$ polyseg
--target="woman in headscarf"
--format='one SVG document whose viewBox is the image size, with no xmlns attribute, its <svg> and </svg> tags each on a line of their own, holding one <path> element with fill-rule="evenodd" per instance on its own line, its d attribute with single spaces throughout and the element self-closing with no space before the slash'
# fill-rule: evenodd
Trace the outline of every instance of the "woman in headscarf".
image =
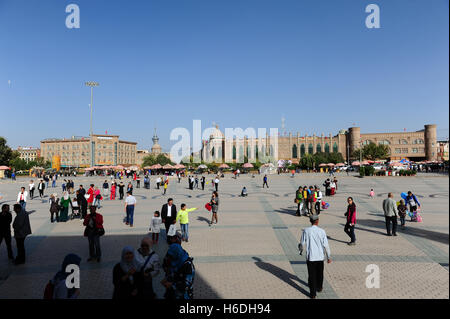
<svg viewBox="0 0 450 319">
<path fill-rule="evenodd" d="M 188 253 L 181 247 L 179 236 L 173 236 L 179 240 L 171 244 L 163 263 L 166 276 L 161 283 L 166 287 L 166 292 L 164 296 L 167 299 L 193 299 L 193 284 L 195 273 L 195 268 L 192 262 L 193 259 L 189 257 Z"/>
<path fill-rule="evenodd" d="M 136 252 L 134 248 L 128 246 L 122 249 L 121 263 L 116 264 L 113 270 L 113 280 L 114 288 L 113 299 L 134 299 L 139 297 L 138 293 L 141 289 L 142 283 L 142 276 L 141 269 L 143 265 L 143 259 L 140 254 Z"/>
<path fill-rule="evenodd" d="M 53 293 L 53 299 L 76 299 L 79 295 L 79 288 L 67 288 L 66 281 L 67 277 L 69 276 L 71 272 L 66 272 L 68 265 L 75 265 L 79 267 L 81 259 L 78 255 L 74 254 L 68 254 L 64 259 L 61 269 L 54 277 L 51 282 L 54 286 Z"/>
<path fill-rule="evenodd" d="M 71 205 L 71 200 L 67 191 L 64 191 L 61 199 L 60 202 L 61 209 L 59 217 L 59 222 L 65 222 L 69 219 L 68 218 L 69 205 Z"/>
</svg>

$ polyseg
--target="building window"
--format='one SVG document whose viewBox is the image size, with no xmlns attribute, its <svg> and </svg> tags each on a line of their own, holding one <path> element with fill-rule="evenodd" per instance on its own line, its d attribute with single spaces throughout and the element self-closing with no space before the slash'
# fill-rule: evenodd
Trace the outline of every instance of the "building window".
<svg viewBox="0 0 450 319">
<path fill-rule="evenodd" d="M 390 145 L 390 142 L 387 140 L 381 140 L 383 141 L 379 141 L 378 144 L 381 145 Z"/>
<path fill-rule="evenodd" d="M 295 143 L 292 148 L 292 158 L 296 158 L 298 157 L 297 146 Z"/>
<path fill-rule="evenodd" d="M 321 145 L 320 143 L 316 145 L 316 151 L 317 153 L 321 153 L 322 152 Z"/>
<path fill-rule="evenodd" d="M 325 153 L 330 153 L 330 147 L 328 143 L 326 143 L 325 146 Z"/>
<path fill-rule="evenodd" d="M 304 156 L 305 152 L 305 146 L 303 143 L 300 148 L 300 152 L 301 156 Z"/>
<path fill-rule="evenodd" d="M 402 151 L 402 149 L 400 148 L 395 148 L 395 153 L 401 153 Z"/>
<path fill-rule="evenodd" d="M 408 148 L 403 148 L 402 151 L 402 153 L 406 153 L 407 155 L 408 151 Z"/>
<path fill-rule="evenodd" d="M 338 146 L 336 142 L 333 144 L 333 152 L 336 153 L 338 152 Z"/>
<path fill-rule="evenodd" d="M 412 153 L 418 153 L 418 149 L 417 148 L 413 148 L 412 151 Z"/>
<path fill-rule="evenodd" d="M 415 139 L 413 142 L 413 144 L 424 144 L 424 140 L 422 139 Z"/>
<path fill-rule="evenodd" d="M 400 139 L 399 142 L 399 144 L 406 145 L 408 144 L 407 140 L 403 139 Z"/>
<path fill-rule="evenodd" d="M 364 140 L 362 144 L 364 145 L 368 145 L 374 142 L 370 140 L 365 140 L 365 142 Z"/>
</svg>

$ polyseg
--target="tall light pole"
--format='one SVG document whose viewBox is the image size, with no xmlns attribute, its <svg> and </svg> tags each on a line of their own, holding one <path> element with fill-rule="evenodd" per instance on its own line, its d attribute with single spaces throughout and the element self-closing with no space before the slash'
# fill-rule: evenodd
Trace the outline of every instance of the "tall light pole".
<svg viewBox="0 0 450 319">
<path fill-rule="evenodd" d="M 91 110 L 90 117 L 90 133 L 91 139 L 93 134 L 92 123 L 93 105 L 93 88 L 99 86 L 99 84 L 98 82 L 88 81 L 90 82 L 85 82 L 85 85 L 90 87 L 91 89 L 91 101 L 90 106 Z"/>
</svg>

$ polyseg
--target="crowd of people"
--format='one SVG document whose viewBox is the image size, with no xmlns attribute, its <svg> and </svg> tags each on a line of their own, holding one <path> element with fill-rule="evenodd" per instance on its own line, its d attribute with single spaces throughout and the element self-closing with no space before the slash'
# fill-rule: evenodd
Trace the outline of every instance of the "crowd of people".
<svg viewBox="0 0 450 319">
<path fill-rule="evenodd" d="M 195 275 L 193 260 L 183 248 L 182 243 L 189 243 L 189 215 L 199 209 L 181 203 L 178 210 L 173 198 L 168 198 L 159 211 L 154 211 L 149 221 L 149 234 L 143 238 L 138 249 L 128 246 L 123 248 L 120 261 L 113 267 L 113 299 L 156 299 L 153 279 L 163 270 L 165 275 L 161 283 L 166 289 L 164 299 L 193 299 L 193 282 Z M 88 262 L 102 262 L 101 238 L 105 233 L 101 202 L 106 199 L 113 201 L 123 199 L 124 209 L 124 224 L 130 227 L 134 227 L 134 216 L 137 200 L 133 193 L 133 187 L 140 188 L 139 177 L 130 175 L 133 180 L 126 187 L 122 180 L 117 183 L 114 177 L 109 183 L 106 179 L 102 185 L 102 191 L 92 183 L 86 191 L 81 184 L 76 191 L 72 180 L 65 180 L 62 184 L 62 196 L 58 196 L 57 192 L 50 193 L 50 222 L 66 222 L 71 219 L 79 218 L 83 221 L 84 235 L 88 242 Z M 310 297 L 314 298 L 323 290 L 323 280 L 324 260 L 331 264 L 331 254 L 325 231 L 319 227 L 319 216 L 323 208 L 324 198 L 336 196 L 339 181 L 335 177 L 326 179 L 323 185 L 324 195 L 319 186 L 299 186 L 295 194 L 296 216 L 309 216 L 311 226 L 303 230 L 299 246 L 300 255 L 306 250 L 306 257 Z M 39 191 L 39 197 L 44 198 L 45 180 L 41 180 L 36 187 L 31 179 L 28 188 L 29 192 L 22 186 L 12 210 L 17 214 L 13 221 L 9 205 L 3 204 L 0 216 L 0 243 L 5 240 L 8 256 L 17 265 L 25 263 L 25 238 L 31 234 L 31 227 L 26 207 L 28 198 L 33 199 L 35 186 Z M 412 192 L 408 192 L 407 197 L 396 202 L 391 192 L 383 202 L 382 207 L 388 236 L 397 236 L 397 218 L 400 218 L 401 227 L 405 227 L 405 219 L 409 212 L 416 212 L 421 208 L 417 198 Z M 80 265 L 82 258 L 73 254 L 68 254 L 62 264 L 62 268 L 53 278 L 46 289 L 47 298 L 78 298 L 80 289 L 68 289 L 62 283 L 67 276 L 65 268 L 68 264 Z M 348 246 L 356 246 L 355 226 L 357 222 L 356 204 L 351 196 L 347 200 L 345 232 L 349 237 Z M 212 177 L 211 184 L 214 190 L 205 207 L 211 214 L 210 226 L 218 223 L 219 195 L 219 185 L 222 175 Z M 200 189 L 204 190 L 207 183 L 205 177 L 187 175 L 188 190 Z M 154 250 L 154 246 L 159 244 L 161 229 L 165 229 L 165 239 L 169 247 L 167 253 L 162 260 Z M 157 176 L 155 188 L 163 187 L 165 196 L 169 180 L 167 176 L 163 177 Z M 14 258 L 11 243 L 11 223 L 17 245 L 17 257 Z M 144 188 L 150 188 L 150 176 L 146 175 L 144 179 Z M 243 186 L 241 193 L 242 198 L 248 196 L 247 187 Z M 268 176 L 264 175 L 262 188 L 268 187 Z M 374 198 L 374 192 L 372 188 L 369 196 Z M 179 221 L 180 233 L 175 227 Z M 180 184 L 182 176 L 176 175 Z M 73 214 L 68 214 L 71 207 Z"/>
</svg>

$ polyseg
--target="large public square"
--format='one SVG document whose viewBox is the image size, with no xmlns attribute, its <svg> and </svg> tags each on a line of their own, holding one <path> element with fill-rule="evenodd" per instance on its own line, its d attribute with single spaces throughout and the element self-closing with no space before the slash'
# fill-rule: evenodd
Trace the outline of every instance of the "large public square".
<svg viewBox="0 0 450 319">
<path fill-rule="evenodd" d="M 0 298 L 42 298 L 45 285 L 60 268 L 64 256 L 70 252 L 82 256 L 80 298 L 93 299 L 110 299 L 113 293 L 112 268 L 119 262 L 122 248 L 128 245 L 138 248 L 142 238 L 147 235 L 152 214 L 172 197 L 179 210 L 181 202 L 200 209 L 190 214 L 189 242 L 181 244 L 194 259 L 196 270 L 194 293 L 195 299 L 212 298 L 309 299 L 307 271 L 304 255 L 300 256 L 297 249 L 302 230 L 310 225 L 308 217 L 296 217 L 295 191 L 299 186 L 322 185 L 328 174 L 302 173 L 292 178 L 288 175 L 269 175 L 269 188 L 262 188 L 262 176 L 241 175 L 237 180 L 226 174 L 219 184 L 220 205 L 217 224 L 209 228 L 210 213 L 203 207 L 210 199 L 212 188 L 210 182 L 203 191 L 199 189 L 189 190 L 185 177 L 179 184 L 176 178 L 171 178 L 167 193 L 164 197 L 162 191 L 155 189 L 155 176 L 151 180 L 151 189 L 135 188 L 134 192 L 137 202 L 134 227 L 130 228 L 123 223 L 124 203 L 118 200 L 104 200 L 100 212 L 103 216 L 106 234 L 101 238 L 102 262 L 88 262 L 88 245 L 80 220 L 72 220 L 65 223 L 50 223 L 49 194 L 55 192 L 61 195 L 61 177 L 57 183 L 57 187 L 46 189 L 44 199 L 35 198 L 27 203 L 33 234 L 26 239 L 26 264 L 16 266 L 8 260 L 5 244 L 0 247 Z M 338 173 L 338 194 L 323 199 L 331 205 L 320 214 L 320 226 L 326 231 L 331 249 L 332 264 L 325 264 L 323 292 L 317 298 L 368 299 L 372 298 L 407 299 L 449 298 L 449 196 L 449 175 L 421 174 L 415 177 L 360 177 Z M 399 228 L 397 237 L 387 237 L 381 203 L 392 191 L 398 201 L 401 193 L 409 190 L 416 194 L 422 205 L 423 223 L 410 222 L 408 217 L 405 229 Z M 349 195 L 353 197 L 357 207 L 356 246 L 347 246 L 348 237 L 344 232 L 346 200 Z M 21 186 L 27 186 L 30 178 L 21 176 L 17 181 L 0 180 L 0 192 L 3 196 L 2 203 L 14 204 Z M 376 264 L 380 271 L 380 288 L 366 288 L 366 266 Z M 86 187 L 92 183 L 100 187 L 105 177 L 74 177 L 75 189 L 80 183 Z M 158 298 L 162 298 L 165 289 L 160 283 L 164 274 L 160 273 L 153 284 Z M 154 247 L 162 260 L 167 250 L 162 229 L 160 242 Z M 243 186 L 247 187 L 249 196 L 245 198 L 239 196 Z M 375 198 L 369 198 L 370 188 L 375 189 Z M 211 181 L 213 175 L 207 175 L 207 181 Z"/>
</svg>

